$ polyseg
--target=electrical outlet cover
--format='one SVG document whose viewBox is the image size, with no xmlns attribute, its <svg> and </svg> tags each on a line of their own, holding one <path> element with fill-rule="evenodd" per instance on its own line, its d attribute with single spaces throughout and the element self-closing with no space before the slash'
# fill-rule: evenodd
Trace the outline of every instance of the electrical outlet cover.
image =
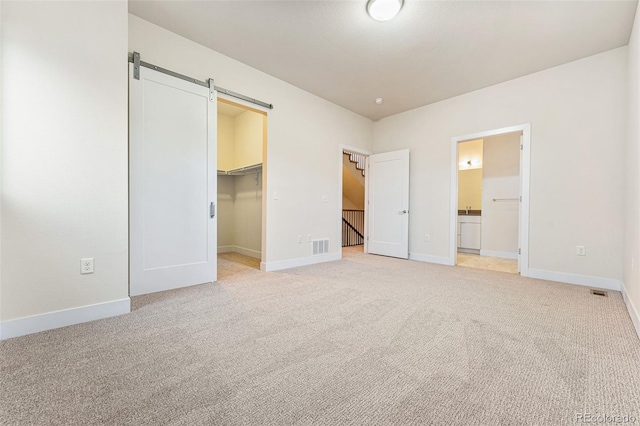
<svg viewBox="0 0 640 426">
<path fill-rule="evenodd" d="M 82 259 L 81 260 L 81 274 L 90 274 L 94 272 L 94 259 L 92 258 L 84 258 Z"/>
</svg>

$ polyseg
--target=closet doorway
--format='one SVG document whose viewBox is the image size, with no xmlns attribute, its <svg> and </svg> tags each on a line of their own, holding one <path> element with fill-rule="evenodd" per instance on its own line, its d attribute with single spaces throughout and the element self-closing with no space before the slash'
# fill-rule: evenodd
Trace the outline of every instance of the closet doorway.
<svg viewBox="0 0 640 426">
<path fill-rule="evenodd" d="M 264 197 L 267 121 L 267 113 L 218 97 L 217 122 L 217 152 L 218 156 L 217 169 L 217 181 L 218 191 L 217 198 L 218 232 L 217 242 L 218 254 L 218 272 L 220 279 L 239 273 L 246 272 L 247 268 L 260 269 L 260 264 L 265 258 L 265 214 Z"/>
</svg>

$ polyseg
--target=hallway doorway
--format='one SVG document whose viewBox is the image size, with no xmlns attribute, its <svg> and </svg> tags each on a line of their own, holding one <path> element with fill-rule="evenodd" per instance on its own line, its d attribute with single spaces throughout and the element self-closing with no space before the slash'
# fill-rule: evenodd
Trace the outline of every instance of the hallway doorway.
<svg viewBox="0 0 640 426">
<path fill-rule="evenodd" d="M 364 218 L 365 210 L 365 186 L 366 162 L 367 156 L 347 150 L 343 150 L 342 181 L 342 247 L 364 246 L 365 222 Z"/>
<path fill-rule="evenodd" d="M 367 233 L 366 220 L 366 208 L 367 198 L 366 193 L 367 169 L 367 160 L 370 153 L 353 147 L 340 146 L 340 169 L 341 195 L 342 199 L 340 215 L 341 239 L 341 249 L 344 255 L 346 248 L 358 248 L 366 253 L 366 237 Z"/>
</svg>

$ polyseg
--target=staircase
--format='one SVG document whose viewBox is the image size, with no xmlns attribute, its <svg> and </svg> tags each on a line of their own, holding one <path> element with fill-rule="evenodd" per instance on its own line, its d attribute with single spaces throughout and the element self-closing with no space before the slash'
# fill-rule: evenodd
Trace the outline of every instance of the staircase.
<svg viewBox="0 0 640 426">
<path fill-rule="evenodd" d="M 361 171 L 363 177 L 364 175 L 365 177 L 366 157 L 366 156 L 348 151 L 347 150 L 343 150 L 344 154 L 349 156 L 349 161 L 353 163 L 357 169 Z"/>
</svg>

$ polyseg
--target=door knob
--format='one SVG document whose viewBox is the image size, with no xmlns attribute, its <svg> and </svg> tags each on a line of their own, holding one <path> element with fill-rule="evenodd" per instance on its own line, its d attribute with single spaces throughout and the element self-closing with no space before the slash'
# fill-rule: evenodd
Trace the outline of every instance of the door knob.
<svg viewBox="0 0 640 426">
<path fill-rule="evenodd" d="M 398 214 L 403 215 L 401 214 L 406 214 L 409 212 L 406 210 L 402 210 L 398 211 Z"/>
</svg>

